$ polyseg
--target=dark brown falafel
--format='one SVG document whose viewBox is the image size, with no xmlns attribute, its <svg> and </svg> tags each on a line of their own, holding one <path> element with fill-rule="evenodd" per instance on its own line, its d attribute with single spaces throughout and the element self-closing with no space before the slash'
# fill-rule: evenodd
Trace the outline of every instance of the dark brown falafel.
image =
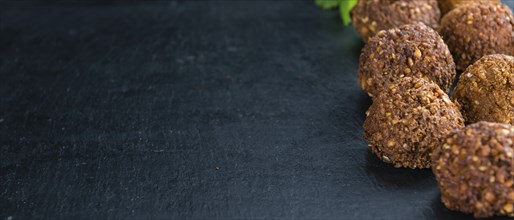
<svg viewBox="0 0 514 220">
<path fill-rule="evenodd" d="M 358 74 L 360 84 L 363 90 L 367 92 L 371 96 L 376 96 L 383 87 L 405 76 L 420 77 L 426 77 L 439 85 L 445 92 L 449 92 L 450 87 L 456 76 L 455 64 L 449 50 L 437 32 L 422 23 L 410 24 L 387 30 L 382 31 L 370 39 L 369 43 L 364 46 L 361 53 Z"/>
<path fill-rule="evenodd" d="M 452 96 L 452 98 L 460 108 L 466 123 L 474 123 L 480 121 L 487 121 L 514 124 L 514 57 L 506 55 L 495 54 L 485 56 L 467 68 L 465 72 L 460 76 L 459 81 Z"/>
<path fill-rule="evenodd" d="M 371 37 L 380 31 L 411 23 L 421 22 L 433 28 L 437 27 L 439 23 L 441 14 L 437 4 L 437 0 L 359 0 L 351 12 L 353 25 L 360 34 L 365 42 Z"/>
<path fill-rule="evenodd" d="M 439 31 L 449 48 L 452 54 L 458 70 L 464 70 L 471 64 L 483 56 L 491 54 L 507 54 L 511 55 L 513 51 L 514 31 L 514 18 L 511 11 L 506 5 L 494 3 L 489 3 L 485 4 L 466 4 L 451 11 L 443 17 Z"/>
<path fill-rule="evenodd" d="M 500 3 L 502 1 L 498 0 L 438 0 L 440 11 L 441 9 L 441 14 L 443 15 L 456 8 L 466 4 L 479 4 L 492 2 L 496 3 Z"/>
<path fill-rule="evenodd" d="M 477 217 L 490 217 L 494 215 L 501 215 L 514 216 L 514 129 L 512 125 L 486 122 L 480 122 L 468 126 L 464 129 L 451 133 L 441 146 L 435 149 L 432 156 L 432 169 L 440 186 L 441 194 L 441 199 L 447 208 L 473 214 Z"/>
<path fill-rule="evenodd" d="M 439 145 L 448 134 L 454 130 L 464 127 L 463 119 L 456 105 L 452 103 L 445 92 L 441 90 L 437 84 L 423 78 L 404 77 L 396 82 L 388 85 L 373 101 L 372 105 L 366 113 L 367 117 L 364 123 L 364 138 L 369 141 L 369 146 L 374 153 L 385 162 L 394 164 L 395 167 L 421 168 L 430 167 L 432 149 Z"/>
</svg>

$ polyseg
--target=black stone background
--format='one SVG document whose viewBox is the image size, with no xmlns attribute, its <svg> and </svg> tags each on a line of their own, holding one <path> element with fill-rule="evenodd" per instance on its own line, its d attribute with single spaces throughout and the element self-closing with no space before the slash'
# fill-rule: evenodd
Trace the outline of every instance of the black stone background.
<svg viewBox="0 0 514 220">
<path fill-rule="evenodd" d="M 362 125 L 370 100 L 357 84 L 357 70 L 361 41 L 352 27 L 343 27 L 336 11 L 322 11 L 309 0 L 188 1 L 56 0 L 0 0 L 0 219 L 50 218 L 131 219 L 152 218 L 205 219 L 471 219 L 472 216 L 446 210 L 440 201 L 436 182 L 430 170 L 396 169 L 373 156 L 362 138 Z"/>
</svg>

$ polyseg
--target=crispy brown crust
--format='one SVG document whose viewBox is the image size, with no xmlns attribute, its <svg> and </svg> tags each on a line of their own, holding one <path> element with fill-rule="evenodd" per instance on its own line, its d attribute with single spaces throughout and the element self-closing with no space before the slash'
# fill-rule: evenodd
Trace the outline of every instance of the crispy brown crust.
<svg viewBox="0 0 514 220">
<path fill-rule="evenodd" d="M 359 82 L 364 91 L 368 92 L 371 96 L 375 96 L 378 92 L 388 84 L 397 80 L 405 76 L 420 77 L 426 77 L 435 82 L 446 92 L 449 92 L 450 87 L 456 76 L 455 64 L 449 50 L 437 32 L 421 23 L 404 25 L 387 31 L 382 31 L 372 38 L 363 48 L 360 56 L 359 71 Z"/>
<path fill-rule="evenodd" d="M 441 146 L 435 149 L 432 156 L 432 169 L 438 182 L 441 191 L 442 201 L 447 208 L 473 214 L 477 217 L 490 217 L 494 215 L 503 215 L 514 216 L 514 161 L 513 157 L 514 129 L 512 125 L 486 122 L 480 122 L 468 126 L 464 129 L 451 133 Z"/>
<path fill-rule="evenodd" d="M 443 15 L 456 8 L 466 4 L 479 4 L 491 2 L 499 3 L 502 1 L 498 0 L 438 0 L 439 7 L 441 11 L 442 16 Z"/>
<path fill-rule="evenodd" d="M 493 3 L 487 4 L 470 4 L 464 5 L 453 10 L 446 14 L 442 19 L 439 32 L 443 37 L 453 55 L 458 70 L 464 70 L 471 64 L 485 55 L 492 54 L 512 54 L 513 50 L 513 44 L 514 18 L 511 11 L 506 5 Z"/>
<path fill-rule="evenodd" d="M 464 126 L 462 117 L 457 107 L 451 102 L 446 93 L 431 81 L 421 78 L 404 77 L 396 82 L 388 85 L 379 96 L 375 98 L 371 106 L 367 112 L 367 116 L 364 125 L 364 138 L 369 141 L 369 146 L 374 154 L 387 163 L 392 163 L 395 167 L 424 168 L 430 167 L 430 156 L 434 147 L 438 146 L 444 137 L 454 130 Z"/>
<path fill-rule="evenodd" d="M 441 14 L 437 4 L 437 0 L 359 0 L 355 7 L 351 11 L 353 27 L 360 33 L 364 41 L 367 42 L 369 38 L 373 36 L 381 30 L 385 30 L 406 24 L 421 22 L 435 29 L 439 24 Z"/>
<path fill-rule="evenodd" d="M 465 119 L 466 123 L 472 123 L 480 121 L 487 121 L 514 124 L 514 57 L 506 55 L 489 55 L 485 56 L 472 65 L 468 67 L 466 71 L 461 74 L 459 81 L 451 98 L 458 104 Z"/>
</svg>

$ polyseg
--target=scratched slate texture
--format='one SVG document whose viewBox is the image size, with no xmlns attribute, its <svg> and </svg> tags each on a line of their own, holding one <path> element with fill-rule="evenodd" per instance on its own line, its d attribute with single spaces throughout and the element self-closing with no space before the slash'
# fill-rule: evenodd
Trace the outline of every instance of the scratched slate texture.
<svg viewBox="0 0 514 220">
<path fill-rule="evenodd" d="M 352 28 L 341 26 L 337 13 L 320 10 L 309 0 L 253 1 L 89 1 L 83 0 L 0 1 L 0 219 L 51 218 L 63 219 L 80 218 L 139 219 L 144 218 L 201 219 L 372 219 L 471 219 L 471 216 L 449 211 L 441 204 L 435 180 L 430 170 L 396 169 L 380 161 L 370 153 L 362 136 L 364 113 L 371 101 L 359 88 L 356 77 L 361 41 Z"/>
</svg>

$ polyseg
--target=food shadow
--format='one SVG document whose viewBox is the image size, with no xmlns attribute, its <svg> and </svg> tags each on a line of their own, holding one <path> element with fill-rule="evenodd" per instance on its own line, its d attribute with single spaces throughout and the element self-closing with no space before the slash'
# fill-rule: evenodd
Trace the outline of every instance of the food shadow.
<svg viewBox="0 0 514 220">
<path fill-rule="evenodd" d="M 367 174 L 373 176 L 375 179 L 378 187 L 389 189 L 427 189 L 437 187 L 437 184 L 433 175 L 431 169 L 418 169 L 400 168 L 396 168 L 392 165 L 382 161 L 375 155 L 369 150 L 367 153 L 365 170 Z"/>
</svg>

